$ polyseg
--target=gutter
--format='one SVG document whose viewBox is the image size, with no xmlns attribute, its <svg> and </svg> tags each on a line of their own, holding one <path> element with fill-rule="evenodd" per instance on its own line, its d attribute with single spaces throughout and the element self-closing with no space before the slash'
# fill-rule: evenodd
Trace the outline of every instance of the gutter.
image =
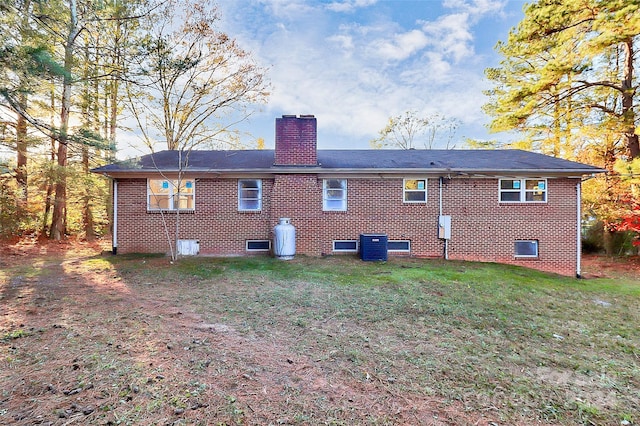
<svg viewBox="0 0 640 426">
<path fill-rule="evenodd" d="M 396 174 L 400 176 L 415 175 L 448 175 L 452 177 L 485 177 L 489 178 L 502 177 L 568 177 L 581 178 L 585 175 L 589 175 L 605 171 L 598 169 L 512 169 L 507 170 L 493 169 L 480 169 L 420 168 L 339 168 L 317 167 L 298 167 L 276 168 L 266 168 L 211 169 L 200 168 L 174 169 L 160 169 L 152 168 L 148 169 L 110 170 L 93 169 L 92 172 L 111 177 L 136 175 L 141 176 L 153 176 L 161 172 L 165 174 L 192 174 L 213 175 L 240 174 L 245 175 L 262 174 L 266 175 L 285 174 L 306 174 L 327 175 L 331 174 L 352 175 L 366 175 L 379 176 L 385 174 Z"/>
<path fill-rule="evenodd" d="M 443 183 L 444 179 L 441 175 L 439 178 L 439 207 L 438 226 L 440 226 L 440 221 L 443 215 Z M 449 260 L 448 253 L 448 239 L 444 238 L 443 256 L 445 260 Z"/>
<path fill-rule="evenodd" d="M 577 209 L 576 226 L 577 233 L 576 242 L 576 261 L 577 259 L 576 268 L 576 278 L 581 278 L 581 182 L 576 183 L 576 211 Z"/>
</svg>

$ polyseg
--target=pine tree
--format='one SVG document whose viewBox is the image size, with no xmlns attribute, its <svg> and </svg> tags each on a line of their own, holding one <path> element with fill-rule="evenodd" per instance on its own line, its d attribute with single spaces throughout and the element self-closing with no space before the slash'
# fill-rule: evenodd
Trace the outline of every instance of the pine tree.
<svg viewBox="0 0 640 426">
<path fill-rule="evenodd" d="M 491 129 L 495 131 L 518 130 L 524 137 L 515 146 L 539 151 L 560 157 L 582 160 L 607 169 L 610 173 L 584 183 L 584 211 L 602 221 L 606 231 L 616 231 L 621 218 L 630 216 L 629 206 L 637 205 L 633 187 L 616 169 L 615 164 L 640 157 L 638 134 L 639 79 L 634 74 L 640 58 L 637 49 L 640 42 L 640 0 L 540 0 L 524 6 L 525 17 L 510 33 L 507 42 L 497 44 L 497 49 L 504 57 L 499 67 L 488 69 L 485 74 L 494 82 L 494 88 L 488 92 L 492 100 L 484 107 L 493 118 Z M 620 200 L 632 200 L 626 204 Z"/>
<path fill-rule="evenodd" d="M 510 34 L 507 42 L 498 44 L 497 49 L 504 57 L 500 67 L 488 69 L 486 74 L 496 85 L 489 93 L 491 100 L 485 110 L 494 117 L 490 128 L 495 131 L 521 130 L 525 136 L 522 142 L 535 149 L 560 156 L 571 157 L 576 155 L 582 138 L 581 129 L 588 127 L 615 133 L 627 158 L 634 158 L 640 155 L 640 148 L 636 132 L 638 96 L 638 81 L 633 72 L 639 59 L 636 52 L 640 27 L 640 3 L 636 0 L 541 0 L 525 6 L 525 18 Z"/>
</svg>

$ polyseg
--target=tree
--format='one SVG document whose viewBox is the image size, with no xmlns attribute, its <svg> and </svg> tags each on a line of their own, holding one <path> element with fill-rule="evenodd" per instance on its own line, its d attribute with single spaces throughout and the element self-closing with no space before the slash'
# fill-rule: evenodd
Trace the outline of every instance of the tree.
<svg viewBox="0 0 640 426">
<path fill-rule="evenodd" d="M 30 138 L 27 119 L 16 111 L 27 111 L 30 93 L 36 88 L 37 83 L 33 81 L 33 77 L 40 74 L 38 60 L 46 51 L 45 40 L 42 34 L 32 28 L 32 18 L 34 6 L 31 0 L 16 0 L 18 1 L 2 3 L 0 23 L 5 30 L 0 38 L 0 80 L 0 91 L 3 101 L 2 106 L 8 110 L 14 119 L 3 121 L 3 125 L 12 129 L 10 142 L 3 138 L 3 144 L 16 151 L 15 177 L 21 196 L 17 198 L 25 205 L 28 200 L 28 175 L 27 171 L 28 157 L 27 151 L 30 143 Z M 7 102 L 9 97 L 13 102 Z"/>
<path fill-rule="evenodd" d="M 586 161 L 609 170 L 609 174 L 587 181 L 584 186 L 585 213 L 596 216 L 604 223 L 605 239 L 611 239 L 607 232 L 614 232 L 620 229 L 617 225 L 621 217 L 630 215 L 634 202 L 623 202 L 637 198 L 613 167 L 619 160 L 630 161 L 640 156 L 640 147 L 638 139 L 638 98 L 639 82 L 635 72 L 640 56 L 637 52 L 640 32 L 640 3 L 636 0 L 539 0 L 524 6 L 525 18 L 510 33 L 507 42 L 498 44 L 497 49 L 504 57 L 499 67 L 487 69 L 486 76 L 494 82 L 494 88 L 489 91 L 490 101 L 485 107 L 486 112 L 493 116 L 491 127 L 493 131 L 520 131 L 524 138 L 512 145 L 565 158 Z"/>
<path fill-rule="evenodd" d="M 50 37 L 38 24 L 38 19 L 49 11 L 49 5 L 42 2 L 26 0 L 4 1 L 1 6 L 0 23 L 3 29 L 0 39 L 0 107 L 6 111 L 3 127 L 13 129 L 8 133 L 3 132 L 2 143 L 16 152 L 15 175 L 17 186 L 15 199 L 17 204 L 16 215 L 21 225 L 27 227 L 34 218 L 34 211 L 29 194 L 30 179 L 29 175 L 30 149 L 42 142 L 44 134 L 53 128 L 42 124 L 38 116 L 44 112 L 40 105 L 40 95 L 48 84 L 47 80 L 50 75 L 61 75 L 61 68 L 52 60 L 53 46 L 49 43 Z"/>
<path fill-rule="evenodd" d="M 175 191 L 178 199 L 182 197 L 184 170 L 187 166 L 192 149 L 200 146 L 219 147 L 235 143 L 229 131 L 230 126 L 249 117 L 251 111 L 248 107 L 265 101 L 268 95 L 264 72 L 237 43 L 234 39 L 216 29 L 218 18 L 216 7 L 205 1 L 172 1 L 163 2 L 145 21 L 143 26 L 148 35 L 142 43 L 133 70 L 133 77 L 127 86 L 128 100 L 128 109 L 137 122 L 146 145 L 153 153 L 156 140 L 163 140 L 169 150 L 179 150 L 179 161 Z M 175 213 L 175 228 L 171 236 L 164 213 L 162 217 L 172 259 L 177 259 L 180 234 L 180 208 Z M 165 177 L 172 185 L 175 180 Z"/>
<path fill-rule="evenodd" d="M 188 150 L 200 145 L 219 146 L 230 126 L 248 117 L 251 113 L 247 107 L 265 101 L 268 95 L 268 84 L 265 80 L 264 72 L 238 44 L 235 40 L 216 29 L 216 23 L 219 19 L 216 8 L 208 2 L 199 0 L 163 2 L 145 21 L 148 36 L 141 45 L 135 72 L 137 76 L 128 86 L 128 108 L 137 122 L 145 142 L 152 152 L 156 140 L 164 141 L 168 149 Z M 232 122 L 222 123 L 224 115 Z"/>
<path fill-rule="evenodd" d="M 374 148 L 378 149 L 387 147 L 405 149 L 416 149 L 417 140 L 421 140 L 423 145 L 419 148 L 434 149 L 441 141 L 438 134 L 445 132 L 444 145 L 447 149 L 451 148 L 452 141 L 458 126 L 458 122 L 452 119 L 448 119 L 438 114 L 434 114 L 422 117 L 415 111 L 407 111 L 402 114 L 390 117 L 388 123 L 383 129 L 379 131 L 379 137 L 371 141 L 370 145 Z"/>
<path fill-rule="evenodd" d="M 529 140 L 537 139 L 541 145 L 533 148 L 566 157 L 574 155 L 581 131 L 586 126 L 616 133 L 629 158 L 636 158 L 640 153 L 636 131 L 638 79 L 634 77 L 635 63 L 638 59 L 634 49 L 640 30 L 640 4 L 635 0 L 541 0 L 525 6 L 525 18 L 510 34 L 507 42 L 498 44 L 497 49 L 505 57 L 500 67 L 487 69 L 486 74 L 496 85 L 488 93 L 492 98 L 485 110 L 494 117 L 490 128 L 495 131 L 522 130 Z M 563 139 L 565 144 L 563 149 L 559 145 Z"/>
<path fill-rule="evenodd" d="M 113 105 L 118 92 L 111 79 L 123 62 L 114 59 L 111 53 L 127 46 L 104 24 L 132 20 L 121 11 L 127 11 L 140 2 L 134 0 L 128 1 L 129 9 L 120 6 L 121 1 L 97 2 L 90 0 L 59 0 L 46 2 L 21 0 L 3 2 L 2 7 L 7 13 L 7 31 L 3 33 L 0 57 L 2 79 L 0 90 L 5 107 L 10 109 L 16 118 L 17 140 L 21 140 L 21 129 L 26 127 L 40 134 L 40 140 L 51 141 L 51 167 L 47 166 L 47 194 L 42 216 L 44 230 L 51 205 L 53 209 L 49 234 L 52 239 L 61 239 L 67 232 L 67 202 L 76 195 L 68 193 L 67 177 L 78 172 L 69 161 L 76 161 L 81 158 L 85 179 L 73 179 L 77 189 L 85 192 L 85 200 L 89 201 L 86 188 L 96 188 L 89 176 L 89 165 L 92 158 L 99 160 L 102 153 L 115 147 L 115 116 L 119 109 Z M 85 235 L 92 236 L 91 203 L 85 202 L 82 209 L 86 225 Z M 20 172 L 21 145 L 17 142 L 18 164 L 16 170 Z M 110 82 L 108 96 L 104 82 Z M 58 112 L 54 118 L 52 112 L 55 108 Z M 48 122 L 43 116 L 52 116 Z M 105 144 L 108 135 L 111 144 Z M 31 99 L 28 106 L 26 95 Z M 30 105 L 39 105 L 36 110 Z"/>
<path fill-rule="evenodd" d="M 39 211 L 41 229 L 53 239 L 63 239 L 70 227 L 77 233 L 82 223 L 87 239 L 93 235 L 95 219 L 99 221 L 103 214 L 95 211 L 104 182 L 97 182 L 89 170 L 102 162 L 113 160 L 119 116 L 123 110 L 122 93 L 150 100 L 149 109 L 139 110 L 139 98 L 132 107 L 140 123 L 150 123 L 149 127 L 141 126 L 149 142 L 154 136 L 152 127 L 173 146 L 187 151 L 198 144 L 215 143 L 233 122 L 247 117 L 254 102 L 263 102 L 267 95 L 263 72 L 234 41 L 213 27 L 218 17 L 206 1 L 114 0 L 101 1 L 89 0 L 5 0 L 0 3 L 0 102 L 0 143 L 10 148 L 16 158 L 10 180 L 3 181 L 14 194 L 28 195 L 33 192 Z M 34 176 L 28 175 L 30 166 L 37 172 Z M 222 125 L 223 114 L 227 114 L 226 125 Z M 161 112 L 154 116 L 157 105 Z M 24 188 L 15 191 L 12 185 Z"/>
</svg>

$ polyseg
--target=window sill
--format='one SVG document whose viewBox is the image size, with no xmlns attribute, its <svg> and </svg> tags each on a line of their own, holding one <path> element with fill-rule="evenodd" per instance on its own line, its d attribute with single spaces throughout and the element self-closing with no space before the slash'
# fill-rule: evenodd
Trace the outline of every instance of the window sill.
<svg viewBox="0 0 640 426">
<path fill-rule="evenodd" d="M 545 201 L 499 201 L 499 205 L 545 205 L 549 203 Z"/>
<path fill-rule="evenodd" d="M 195 213 L 195 209 L 191 209 L 187 210 L 182 209 L 180 210 L 147 210 L 147 214 L 193 214 Z"/>
</svg>

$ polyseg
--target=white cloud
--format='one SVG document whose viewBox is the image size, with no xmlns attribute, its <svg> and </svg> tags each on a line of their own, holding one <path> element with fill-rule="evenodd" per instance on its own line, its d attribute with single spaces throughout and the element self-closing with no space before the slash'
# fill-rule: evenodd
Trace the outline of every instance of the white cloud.
<svg viewBox="0 0 640 426">
<path fill-rule="evenodd" d="M 506 0 L 443 0 L 443 8 L 454 10 L 454 13 L 444 14 L 433 21 L 421 20 L 417 22 L 422 25 L 422 30 L 429 36 L 433 50 L 451 59 L 456 63 L 472 56 L 475 54 L 473 29 L 484 16 L 491 14 L 500 13 L 506 4 Z"/>
<path fill-rule="evenodd" d="M 443 16 L 435 21 L 422 21 L 422 28 L 425 34 L 429 34 L 430 44 L 434 51 L 439 52 L 452 58 L 455 63 L 474 54 L 473 41 L 469 20 L 469 15 L 465 13 L 458 14 L 452 14 Z"/>
<path fill-rule="evenodd" d="M 408 58 L 425 47 L 429 42 L 425 34 L 419 30 L 412 30 L 404 33 L 394 34 L 391 38 L 385 39 L 380 39 L 373 42 L 369 47 L 374 55 L 386 60 L 403 60 Z"/>
<path fill-rule="evenodd" d="M 452 65 L 445 59 L 441 53 L 435 52 L 428 52 L 423 56 L 423 60 L 413 67 L 404 68 L 398 75 L 403 85 L 422 84 L 427 84 L 432 87 L 440 85 L 448 84 L 452 82 Z"/>
<path fill-rule="evenodd" d="M 326 5 L 326 9 L 335 12 L 353 12 L 357 9 L 367 7 L 375 4 L 378 0 L 346 0 L 342 1 L 334 1 Z"/>
<path fill-rule="evenodd" d="M 350 56 L 350 53 L 354 51 L 355 46 L 354 44 L 353 37 L 349 35 L 335 35 L 327 38 L 327 41 L 334 43 L 344 52 Z"/>
<path fill-rule="evenodd" d="M 506 4 L 506 0 L 474 0 L 470 1 L 466 0 L 443 0 L 443 7 L 469 13 L 475 23 L 480 18 L 488 14 L 501 12 Z"/>
<path fill-rule="evenodd" d="M 314 8 L 313 5 L 306 1 L 302 0 L 260 0 L 260 3 L 264 4 L 268 11 L 274 16 L 281 19 L 295 19 L 306 14 L 313 12 Z"/>
<path fill-rule="evenodd" d="M 412 109 L 429 114 L 437 112 L 447 117 L 460 119 L 466 125 L 482 129 L 484 117 L 480 107 L 486 100 L 481 92 L 485 88 L 482 59 L 474 55 L 476 39 L 474 34 L 482 17 L 499 13 L 505 2 L 488 0 L 444 0 L 445 12 L 433 17 L 417 16 L 411 23 L 395 21 L 388 14 L 337 14 L 332 12 L 350 12 L 351 8 L 366 7 L 374 2 L 368 0 L 336 1 L 321 6 L 320 2 L 265 0 L 243 0 L 238 3 L 226 3 L 225 9 L 235 12 L 236 22 L 228 31 L 233 35 L 240 34 L 244 46 L 253 53 L 259 63 L 270 65 L 269 77 L 273 84 L 272 96 L 260 116 L 268 128 L 256 136 L 266 137 L 268 143 L 273 131 L 273 119 L 282 114 L 314 114 L 318 118 L 319 132 L 340 136 L 341 140 L 321 141 L 323 148 L 367 148 L 366 141 L 374 138 L 390 116 Z M 458 136 L 477 136 L 460 130 Z M 359 145 L 343 146 L 356 140 Z M 251 9 L 251 16 L 244 12 Z"/>
</svg>

